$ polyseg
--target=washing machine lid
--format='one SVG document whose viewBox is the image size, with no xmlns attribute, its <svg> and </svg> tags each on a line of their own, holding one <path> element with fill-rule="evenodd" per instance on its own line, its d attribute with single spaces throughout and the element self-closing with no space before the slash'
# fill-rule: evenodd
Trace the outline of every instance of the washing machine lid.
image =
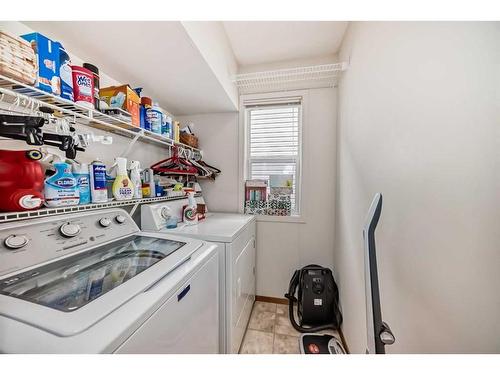
<svg viewBox="0 0 500 375">
<path fill-rule="evenodd" d="M 213 242 L 220 242 L 229 243 L 233 242 L 249 223 L 255 220 L 255 217 L 251 215 L 224 213 L 208 213 L 206 219 L 200 221 L 197 225 L 187 226 L 180 222 L 178 227 L 174 229 L 167 229 L 161 232 L 168 233 L 174 233 L 183 236 L 187 236 L 191 238 L 195 238 Z"/>
<path fill-rule="evenodd" d="M 14 275 L 0 281 L 0 315 L 17 320 L 60 336 L 71 336 L 85 330 L 124 304 L 138 294 L 146 291 L 159 280 L 174 272 L 176 268 L 188 260 L 194 252 L 204 245 L 202 241 L 161 234 L 153 235 L 140 232 L 125 238 L 92 248 L 87 251 Z"/>
</svg>

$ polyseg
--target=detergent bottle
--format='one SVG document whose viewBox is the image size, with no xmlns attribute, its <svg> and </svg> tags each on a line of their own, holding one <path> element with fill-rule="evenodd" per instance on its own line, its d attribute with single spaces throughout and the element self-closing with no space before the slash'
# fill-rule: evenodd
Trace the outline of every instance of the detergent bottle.
<svg viewBox="0 0 500 375">
<path fill-rule="evenodd" d="M 117 166 L 117 174 L 114 182 L 112 187 L 113 195 L 116 200 L 128 200 L 133 199 L 134 193 L 134 186 L 128 175 L 127 170 L 127 159 L 122 157 L 118 157 L 115 159 Z"/>
<path fill-rule="evenodd" d="M 44 184 L 45 204 L 49 207 L 57 207 L 78 205 L 80 199 L 78 186 L 75 178 L 71 171 L 71 168 L 69 164 L 60 159 L 53 163 L 55 170 L 55 174 L 47 178 Z"/>
<path fill-rule="evenodd" d="M 91 163 L 90 168 L 90 185 L 91 197 L 92 203 L 103 203 L 108 201 L 107 191 L 106 184 L 106 167 L 104 163 L 98 159 L 96 159 Z"/>
</svg>

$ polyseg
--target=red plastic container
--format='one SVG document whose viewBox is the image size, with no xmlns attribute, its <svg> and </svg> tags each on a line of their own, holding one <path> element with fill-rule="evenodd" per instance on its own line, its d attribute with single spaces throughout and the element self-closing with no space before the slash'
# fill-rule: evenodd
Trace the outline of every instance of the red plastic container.
<svg viewBox="0 0 500 375">
<path fill-rule="evenodd" d="M 8 150 L 0 150 L 0 211 L 20 211 L 36 209 L 42 206 L 44 199 L 43 193 L 44 181 L 44 172 L 42 167 L 38 160 L 42 158 L 41 152 L 37 150 L 12 151 Z"/>
<path fill-rule="evenodd" d="M 73 86 L 74 101 L 78 104 L 90 108 L 94 108 L 94 74 L 90 70 L 83 67 L 77 66 L 71 66 L 72 70 Z"/>
</svg>

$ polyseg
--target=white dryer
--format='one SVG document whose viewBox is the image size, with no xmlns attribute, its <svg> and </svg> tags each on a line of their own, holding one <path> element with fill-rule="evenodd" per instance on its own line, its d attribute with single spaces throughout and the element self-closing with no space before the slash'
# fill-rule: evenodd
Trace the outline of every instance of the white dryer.
<svg viewBox="0 0 500 375">
<path fill-rule="evenodd" d="M 120 209 L 70 214 L 0 225 L 0 352 L 9 353 L 219 353 L 219 308 L 218 253 L 216 246 L 203 241 L 161 233 L 154 234 L 141 232 L 130 216 Z"/>
<path fill-rule="evenodd" d="M 196 225 L 186 226 L 181 221 L 176 229 L 166 229 L 166 221 L 171 216 L 176 216 L 179 222 L 182 217 L 182 207 L 187 204 L 187 199 L 141 206 L 141 226 L 143 231 L 152 231 L 156 233 L 166 233 L 209 241 L 217 245 L 221 254 L 220 261 L 220 288 L 220 303 L 221 334 L 223 338 L 221 342 L 221 351 L 228 353 L 238 353 L 250 316 L 255 297 L 256 225 L 254 216 L 248 215 L 224 213 L 208 213 L 206 218 Z M 204 203 L 203 198 L 197 198 L 198 203 Z"/>
</svg>

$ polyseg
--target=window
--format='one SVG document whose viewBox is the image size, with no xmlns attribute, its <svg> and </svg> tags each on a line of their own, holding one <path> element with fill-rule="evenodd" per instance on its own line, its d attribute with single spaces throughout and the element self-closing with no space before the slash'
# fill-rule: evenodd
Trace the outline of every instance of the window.
<svg viewBox="0 0 500 375">
<path fill-rule="evenodd" d="M 300 181 L 301 144 L 301 119 L 302 115 L 300 100 L 290 103 L 275 105 L 246 106 L 247 148 L 246 152 L 247 160 L 247 178 L 269 180 L 269 175 L 293 175 L 293 193 L 291 197 L 292 214 L 299 215 Z"/>
</svg>

